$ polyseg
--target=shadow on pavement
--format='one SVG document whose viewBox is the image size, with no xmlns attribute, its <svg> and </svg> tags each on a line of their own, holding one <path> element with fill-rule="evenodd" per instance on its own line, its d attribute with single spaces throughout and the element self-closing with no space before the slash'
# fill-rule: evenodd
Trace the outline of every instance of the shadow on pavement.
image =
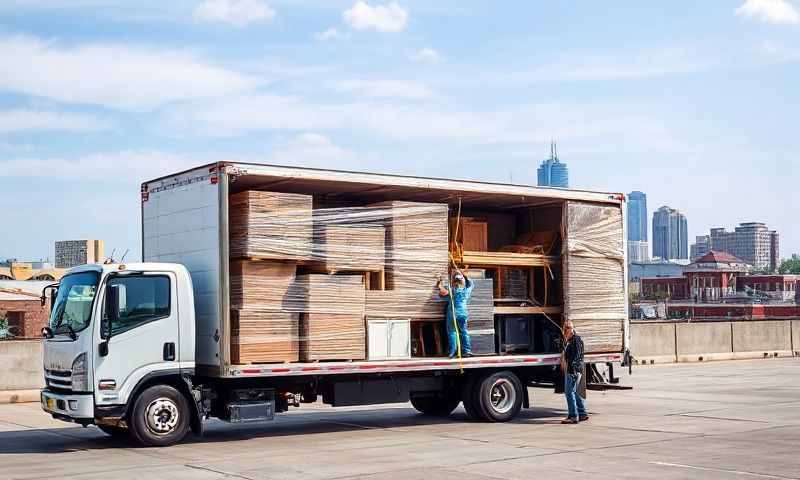
<svg viewBox="0 0 800 480">
<path fill-rule="evenodd" d="M 190 434 L 183 440 L 184 444 L 245 440 L 257 438 L 276 438 L 309 434 L 333 433 L 372 429 L 398 429 L 461 423 L 478 423 L 467 416 L 461 407 L 447 418 L 428 417 L 418 413 L 414 409 L 400 407 L 371 410 L 341 411 L 333 410 L 296 412 L 277 416 L 274 421 L 247 425 L 233 425 L 217 420 L 207 421 L 204 436 L 200 437 Z M 45 454 L 135 447 L 134 443 L 126 439 L 110 438 L 94 426 L 47 429 L 34 429 L 0 432 L 0 454 L 41 453 Z M 517 418 L 509 423 L 518 424 L 543 425 L 557 423 L 564 414 L 563 409 L 537 408 L 522 411 Z"/>
</svg>

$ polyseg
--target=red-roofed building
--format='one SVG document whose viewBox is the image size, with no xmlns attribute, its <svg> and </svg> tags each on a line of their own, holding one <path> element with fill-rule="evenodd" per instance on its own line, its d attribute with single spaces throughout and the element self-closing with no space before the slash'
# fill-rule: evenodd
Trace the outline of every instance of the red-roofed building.
<svg viewBox="0 0 800 480">
<path fill-rule="evenodd" d="M 683 268 L 683 275 L 678 277 L 641 278 L 641 299 L 646 300 L 669 300 L 669 313 L 697 317 L 748 317 L 771 318 L 796 317 L 800 315 L 800 275 L 746 275 L 750 268 L 746 262 L 726 252 L 710 251 L 692 263 Z"/>
</svg>

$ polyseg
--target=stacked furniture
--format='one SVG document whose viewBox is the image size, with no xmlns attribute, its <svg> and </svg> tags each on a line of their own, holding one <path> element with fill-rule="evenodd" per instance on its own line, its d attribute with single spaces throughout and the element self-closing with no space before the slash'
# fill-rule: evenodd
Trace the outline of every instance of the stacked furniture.
<svg viewBox="0 0 800 480">
<path fill-rule="evenodd" d="M 230 196 L 229 204 L 230 252 L 231 258 L 246 258 L 269 259 L 284 261 L 306 261 L 311 259 L 312 247 L 312 197 L 308 195 L 247 190 Z"/>
<path fill-rule="evenodd" d="M 298 276 L 296 284 L 298 292 L 303 299 L 298 308 L 302 310 L 300 325 L 300 361 L 339 360 L 360 360 L 366 358 L 365 303 L 364 277 L 355 275 L 328 275 L 313 274 Z"/>
<path fill-rule="evenodd" d="M 286 304 L 287 299 L 293 296 L 296 265 L 261 261 L 240 260 L 231 262 L 230 269 L 231 326 L 232 330 L 231 360 L 235 363 L 295 362 L 299 360 L 299 328 L 300 314 Z"/>
</svg>

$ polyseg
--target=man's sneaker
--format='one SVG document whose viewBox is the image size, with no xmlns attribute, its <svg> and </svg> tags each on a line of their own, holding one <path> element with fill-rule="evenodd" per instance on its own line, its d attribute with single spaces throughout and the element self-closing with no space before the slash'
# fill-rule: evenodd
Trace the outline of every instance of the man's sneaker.
<svg viewBox="0 0 800 480">
<path fill-rule="evenodd" d="M 589 416 L 587 415 L 583 415 L 585 416 L 580 416 L 579 419 L 580 422 L 588 421 L 589 420 Z"/>
<path fill-rule="evenodd" d="M 561 424 L 575 424 L 579 423 L 579 420 L 571 417 L 567 417 L 561 421 Z"/>
</svg>

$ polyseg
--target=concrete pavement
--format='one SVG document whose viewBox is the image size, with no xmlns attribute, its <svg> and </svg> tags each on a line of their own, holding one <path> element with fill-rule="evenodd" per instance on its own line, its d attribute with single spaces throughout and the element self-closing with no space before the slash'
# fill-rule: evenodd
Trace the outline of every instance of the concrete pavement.
<svg viewBox="0 0 800 480">
<path fill-rule="evenodd" d="M 525 412 L 518 420 L 501 425 L 469 422 L 460 407 L 449 420 L 432 420 L 419 415 L 407 405 L 341 409 L 313 406 L 278 416 L 274 423 L 238 427 L 212 421 L 203 439 L 189 438 L 183 444 L 163 449 L 138 448 L 111 439 L 92 427 L 85 429 L 49 419 L 36 404 L 0 405 L 0 479 L 68 478 L 273 479 L 367 478 L 484 480 L 488 479 L 573 478 L 688 478 L 787 479 L 800 477 L 800 359 L 790 358 L 692 364 L 675 364 L 640 367 L 622 381 L 636 387 L 631 391 L 589 392 L 591 419 L 589 423 L 565 426 L 558 423 L 564 412 L 562 397 L 547 390 L 532 389 L 535 408 Z"/>
</svg>

